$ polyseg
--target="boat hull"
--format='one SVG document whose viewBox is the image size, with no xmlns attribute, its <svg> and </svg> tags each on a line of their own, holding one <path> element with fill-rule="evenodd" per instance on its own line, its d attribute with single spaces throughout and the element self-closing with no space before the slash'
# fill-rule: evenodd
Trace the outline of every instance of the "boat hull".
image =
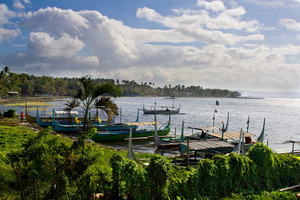
<svg viewBox="0 0 300 200">
<path fill-rule="evenodd" d="M 128 138 L 129 138 L 129 129 L 128 131 L 116 132 L 98 132 L 94 134 L 91 138 L 93 140 L 97 142 L 105 142 L 122 141 Z M 155 134 L 155 130 L 153 129 L 138 129 L 134 131 L 132 131 L 132 138 L 145 137 L 154 136 Z M 157 130 L 158 135 L 161 136 L 167 135 L 170 131 L 170 125 L 168 125 L 165 129 Z"/>
<path fill-rule="evenodd" d="M 166 106 L 162 106 L 162 109 L 154 109 L 156 108 L 146 109 L 144 105 L 143 104 L 143 110 L 144 114 L 168 114 L 166 115 L 175 114 L 179 114 L 180 112 L 180 107 L 178 108 L 173 107 L 175 106 L 170 107 Z"/>
<path fill-rule="evenodd" d="M 179 114 L 180 110 L 179 109 L 177 110 L 155 110 L 157 111 L 151 110 L 143 110 L 144 114 L 167 114 L 165 115 L 172 114 Z"/>
</svg>

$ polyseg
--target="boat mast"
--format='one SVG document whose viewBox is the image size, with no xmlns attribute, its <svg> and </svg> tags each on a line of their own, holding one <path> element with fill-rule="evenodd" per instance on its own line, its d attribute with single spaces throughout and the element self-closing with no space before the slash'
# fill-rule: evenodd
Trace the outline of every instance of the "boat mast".
<svg viewBox="0 0 300 200">
<path fill-rule="evenodd" d="M 157 122 L 155 110 L 155 105 L 154 107 L 154 115 L 155 127 L 155 131 L 154 140 L 155 146 L 160 147 L 161 145 L 161 141 L 158 135 L 157 130 Z M 156 106 L 156 101 L 155 104 Z"/>
<path fill-rule="evenodd" d="M 247 133 L 249 133 L 249 128 L 250 120 L 250 116 L 248 116 L 247 127 Z"/>
</svg>

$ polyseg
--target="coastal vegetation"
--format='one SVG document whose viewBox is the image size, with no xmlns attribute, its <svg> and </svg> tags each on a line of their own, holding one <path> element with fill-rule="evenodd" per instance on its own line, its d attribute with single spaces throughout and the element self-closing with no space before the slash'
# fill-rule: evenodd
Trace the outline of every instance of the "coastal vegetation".
<svg viewBox="0 0 300 200">
<path fill-rule="evenodd" d="M 284 155 L 276 154 L 264 144 L 257 144 L 244 156 L 234 154 L 224 155 L 216 155 L 211 159 L 204 159 L 195 167 L 185 168 L 171 165 L 169 158 L 150 154 L 135 154 L 140 159 L 148 159 L 149 165 L 144 167 L 131 160 L 127 159 L 127 152 L 110 148 L 101 144 L 94 143 L 87 140 L 89 132 L 76 139 L 71 139 L 63 135 L 58 135 L 49 128 L 38 131 L 25 124 L 19 126 L 12 126 L 0 125 L 0 135 L 1 139 L 0 148 L 0 196 L 4 199 L 92 199 L 93 195 L 101 193 L 104 199 L 222 199 L 296 199 L 293 192 L 279 192 L 278 189 L 298 184 L 300 179 L 300 158 L 294 155 Z"/>
<path fill-rule="evenodd" d="M 59 77 L 39 76 L 29 75 L 25 73 L 17 74 L 10 71 L 9 67 L 5 66 L 0 73 L 0 97 L 14 96 L 15 95 L 24 97 L 31 96 L 75 96 L 79 88 L 81 87 L 80 78 L 69 78 L 65 77 L 57 78 Z M 138 83 L 133 80 L 122 80 L 122 81 L 110 79 L 102 79 L 98 78 L 96 79 L 92 79 L 95 84 L 114 84 L 120 88 L 123 96 L 166 96 L 189 97 L 236 97 L 240 96 L 240 92 L 218 89 L 214 89 L 204 88 L 200 86 L 185 86 L 179 84 L 175 86 L 167 85 L 163 87 L 156 87 L 155 83 L 147 82 Z"/>
</svg>

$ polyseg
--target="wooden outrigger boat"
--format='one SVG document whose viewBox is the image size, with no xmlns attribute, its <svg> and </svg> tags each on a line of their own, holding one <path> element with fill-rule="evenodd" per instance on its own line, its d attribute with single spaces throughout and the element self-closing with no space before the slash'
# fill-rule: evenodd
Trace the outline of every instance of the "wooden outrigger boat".
<svg viewBox="0 0 300 200">
<path fill-rule="evenodd" d="M 91 139 L 97 142 L 107 142 L 118 141 L 122 141 L 128 138 L 129 138 L 129 129 L 126 131 L 105 131 L 107 132 L 99 131 L 95 133 L 95 134 L 91 136 Z M 159 136 L 163 136 L 168 134 L 170 131 L 171 122 L 171 118 L 169 116 L 169 121 L 165 128 L 156 130 L 156 128 L 152 129 L 140 129 L 132 130 L 132 138 L 135 138 L 142 137 L 140 138 L 154 136 L 156 131 Z M 148 124 L 154 125 L 156 124 L 156 120 L 155 122 L 141 122 L 129 123 L 125 123 L 129 126 L 132 125 L 136 125 L 140 126 L 145 125 L 150 125 Z"/>
<path fill-rule="evenodd" d="M 225 140 L 230 143 L 237 144 L 238 144 L 237 139 L 240 138 L 241 138 L 239 142 L 241 141 L 245 141 L 243 143 L 243 147 L 245 151 L 249 150 L 254 144 L 258 143 L 262 143 L 264 139 L 265 129 L 265 119 L 264 117 L 263 127 L 261 132 L 258 138 L 254 141 L 253 142 L 251 137 L 255 135 L 247 132 L 242 132 L 238 131 L 234 132 L 224 132 L 224 134 L 217 132 L 219 133 L 208 133 L 208 135 L 210 135 L 212 137 L 218 138 L 222 140 Z M 243 136 L 240 135 L 242 134 Z"/>
<path fill-rule="evenodd" d="M 42 119 L 39 117 L 39 113 L 38 108 L 37 106 L 36 122 L 40 127 L 45 127 L 52 126 L 53 122 L 53 119 Z M 66 122 L 67 118 L 65 118 L 65 120 L 59 122 L 61 124 L 66 125 L 70 124 L 70 120 L 69 123 L 67 120 Z M 71 114 L 76 115 L 78 115 L 78 112 L 76 111 L 71 111 Z M 54 111 L 54 115 L 55 117 L 55 113 L 60 112 L 62 111 Z M 71 125 L 72 124 L 74 125 L 75 123 L 71 121 Z M 63 111 L 65 112 L 63 113 L 69 113 L 67 112 Z"/>
<path fill-rule="evenodd" d="M 129 130 L 129 134 L 128 149 L 128 159 L 132 160 L 138 163 L 139 164 L 143 165 L 141 166 L 145 166 L 148 164 L 140 162 L 136 157 L 134 153 L 132 142 L 132 129 Z"/>
<path fill-rule="evenodd" d="M 138 128 L 138 124 L 136 124 L 139 120 L 139 110 L 138 112 L 136 122 L 132 124 L 126 123 L 122 123 L 104 124 L 100 124 L 100 122 L 96 121 L 92 122 L 90 126 L 95 128 L 99 131 L 129 131 L 130 128 L 134 130 L 135 130 Z M 83 127 L 83 123 L 82 122 L 70 124 L 63 124 L 54 119 L 54 113 L 53 115 L 52 126 L 54 131 L 61 132 L 77 132 L 81 131 Z"/>
<path fill-rule="evenodd" d="M 138 109 L 136 121 L 132 124 L 130 126 L 129 123 L 121 123 L 123 122 L 118 123 L 106 124 L 101 124 L 93 125 L 93 127 L 97 128 L 98 131 L 127 131 L 131 128 L 134 132 L 138 127 L 138 125 L 136 124 L 134 124 L 139 122 L 139 109 Z"/>
<path fill-rule="evenodd" d="M 27 102 L 25 102 L 25 118 L 27 122 L 33 123 L 37 123 L 37 118 L 29 115 L 27 106 Z"/>
<path fill-rule="evenodd" d="M 251 138 L 247 139 L 245 136 L 245 143 L 244 148 L 246 151 L 250 149 L 254 144 L 259 143 L 263 143 L 264 139 L 265 129 L 265 119 L 264 117 L 263 127 L 261 133 L 258 138 L 254 141 L 253 142 Z"/>
<path fill-rule="evenodd" d="M 151 109 L 146 109 L 144 105 L 143 103 L 143 110 L 144 114 L 179 114 L 180 112 L 180 104 L 178 108 L 177 108 L 173 106 L 161 106 L 161 109 L 156 109 L 155 107 L 151 107 Z"/>
<path fill-rule="evenodd" d="M 300 141 L 289 140 L 285 140 L 287 141 L 283 142 L 283 144 L 290 143 L 292 143 L 292 151 L 290 152 L 280 153 L 283 154 L 296 154 L 300 155 L 300 150 L 295 150 L 295 144 L 296 144 L 300 145 Z"/>
<path fill-rule="evenodd" d="M 197 155 L 197 153 L 213 154 L 220 153 L 222 154 L 234 151 L 235 147 L 235 145 L 233 144 L 231 144 L 225 141 L 217 140 L 208 140 L 206 141 L 202 140 L 204 141 L 188 142 L 189 141 L 180 144 L 180 153 L 182 154 L 187 153 L 187 149 L 195 153 L 195 158 Z"/>
<path fill-rule="evenodd" d="M 52 126 L 52 122 L 53 124 L 52 120 L 50 121 L 45 121 L 40 119 L 38 111 L 38 106 L 37 108 L 36 123 L 41 127 L 45 127 Z"/>
<path fill-rule="evenodd" d="M 213 126 L 207 127 L 188 127 L 188 129 L 192 129 L 192 135 L 186 136 L 184 134 L 184 121 L 182 122 L 182 126 L 181 135 L 179 136 L 171 137 L 167 137 L 161 138 L 163 146 L 164 144 L 165 146 L 166 147 L 172 147 L 176 146 L 175 144 L 176 142 L 178 147 L 179 145 L 179 143 L 187 140 L 187 137 L 192 141 L 206 140 L 212 138 L 206 133 L 211 132 L 216 132 L 214 131 L 220 132 L 220 131 L 224 133 L 224 132 L 228 131 L 229 119 L 229 114 L 228 112 L 226 126 L 224 129 L 224 125 L 222 122 L 223 126 L 221 129 L 217 127 Z M 173 143 L 175 145 L 167 144 L 169 143 Z M 194 131 L 201 131 L 199 132 L 195 132 L 194 134 Z"/>
<path fill-rule="evenodd" d="M 69 125 L 68 123 L 68 125 L 62 124 L 57 121 L 54 116 L 55 115 L 54 112 L 54 108 L 53 108 L 52 125 L 53 130 L 57 132 L 64 133 L 77 133 L 81 131 L 81 129 L 80 125 L 76 124 Z"/>
<path fill-rule="evenodd" d="M 29 115 L 28 111 L 27 102 L 25 102 L 25 118 L 27 121 L 28 122 L 32 123 L 36 123 L 40 126 L 43 127 L 52 126 L 52 117 L 47 118 L 43 118 L 39 117 L 38 110 L 38 106 L 37 109 L 37 113 L 36 117 Z M 98 121 L 98 117 L 94 118 L 93 124 L 95 121 L 95 124 L 100 124 Z M 69 113 L 65 111 L 55 111 L 55 113 L 62 113 L 62 112 L 66 114 L 67 113 Z M 108 123 L 108 121 L 102 121 L 101 124 L 109 124 Z M 111 121 L 111 123 L 114 123 L 115 121 L 115 117 L 113 117 Z M 62 119 L 67 120 L 70 118 L 66 117 L 62 117 L 64 118 L 59 118 Z M 78 115 L 77 111 L 73 111 L 71 113 L 75 114 L 77 113 Z M 60 122 L 63 124 L 67 124 L 69 122 Z M 84 119 L 80 119 L 81 121 Z"/>
</svg>

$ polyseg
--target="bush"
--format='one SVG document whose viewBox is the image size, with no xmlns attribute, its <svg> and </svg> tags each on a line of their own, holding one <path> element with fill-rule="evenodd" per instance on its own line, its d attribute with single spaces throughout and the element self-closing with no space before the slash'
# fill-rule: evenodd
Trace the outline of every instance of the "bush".
<svg viewBox="0 0 300 200">
<path fill-rule="evenodd" d="M 7 110 L 9 111 L 4 112 L 3 116 L 9 118 L 16 118 L 17 117 L 16 114 L 16 110 L 12 109 Z"/>
</svg>

